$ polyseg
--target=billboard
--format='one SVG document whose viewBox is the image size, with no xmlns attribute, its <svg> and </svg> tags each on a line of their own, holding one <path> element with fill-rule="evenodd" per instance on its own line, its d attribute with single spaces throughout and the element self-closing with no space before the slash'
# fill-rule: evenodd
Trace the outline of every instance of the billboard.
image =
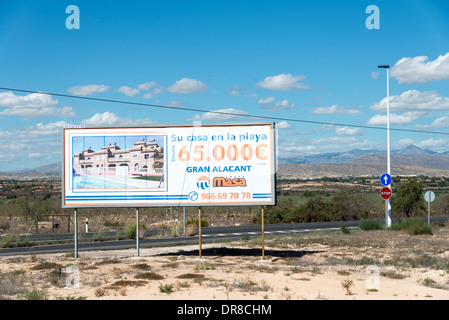
<svg viewBox="0 0 449 320">
<path fill-rule="evenodd" d="M 185 125 L 171 126 L 94 128 L 66 127 L 63 131 L 62 206 L 66 208 L 71 207 L 110 207 L 119 206 L 134 207 L 256 205 L 275 205 L 275 172 L 276 164 L 274 123 L 244 124 Z"/>
</svg>

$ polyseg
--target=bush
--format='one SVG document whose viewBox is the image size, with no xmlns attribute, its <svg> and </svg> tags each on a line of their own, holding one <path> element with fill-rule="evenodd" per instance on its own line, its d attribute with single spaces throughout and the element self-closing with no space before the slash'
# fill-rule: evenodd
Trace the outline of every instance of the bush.
<svg viewBox="0 0 449 320">
<path fill-rule="evenodd" d="M 301 205 L 293 207 L 293 201 L 289 207 L 286 201 L 280 202 L 277 206 L 268 208 L 265 212 L 264 220 L 267 224 L 286 223 L 318 222 L 341 221 L 347 221 L 364 219 L 368 217 L 370 213 L 377 210 L 375 203 L 369 198 L 363 195 L 341 194 L 337 194 L 327 201 L 320 196 L 314 196 Z M 260 215 L 254 215 L 251 222 L 260 224 Z M 312 195 L 309 192 L 307 196 Z"/>
<path fill-rule="evenodd" d="M 349 234 L 351 233 L 350 229 L 349 229 L 343 224 L 341 224 L 340 227 L 341 232 L 344 234 Z"/>
<path fill-rule="evenodd" d="M 189 219 L 185 222 L 188 224 L 193 224 L 198 226 L 199 225 L 199 221 L 198 218 L 191 218 L 193 219 Z M 204 219 L 201 219 L 201 227 L 209 227 L 209 226 L 208 222 Z"/>
<path fill-rule="evenodd" d="M 372 230 L 381 230 L 383 229 L 383 225 L 379 222 L 372 220 L 365 220 L 360 222 L 359 227 L 360 229 L 365 231 Z"/>
<path fill-rule="evenodd" d="M 132 223 L 128 223 L 125 227 L 125 237 L 128 239 L 135 239 L 136 237 L 136 226 L 137 226 L 136 222 L 130 222 Z"/>
<path fill-rule="evenodd" d="M 289 223 L 291 220 L 290 213 L 290 209 L 283 209 L 276 207 L 270 207 L 264 211 L 264 223 L 268 224 Z M 252 217 L 252 222 L 256 224 L 261 224 L 261 213 L 256 215 Z"/>
<path fill-rule="evenodd" d="M 408 219 L 402 220 L 401 222 L 393 224 L 391 228 L 393 230 L 403 230 L 407 232 L 412 235 L 432 234 L 431 228 L 429 225 L 418 218 L 410 218 Z"/>
<path fill-rule="evenodd" d="M 172 284 L 160 284 L 159 287 L 159 289 L 161 293 L 165 293 L 169 294 L 173 292 L 173 289 L 174 285 Z"/>
<path fill-rule="evenodd" d="M 30 292 L 25 294 L 24 297 L 25 300 L 48 300 L 47 295 L 45 291 L 34 290 Z"/>
</svg>

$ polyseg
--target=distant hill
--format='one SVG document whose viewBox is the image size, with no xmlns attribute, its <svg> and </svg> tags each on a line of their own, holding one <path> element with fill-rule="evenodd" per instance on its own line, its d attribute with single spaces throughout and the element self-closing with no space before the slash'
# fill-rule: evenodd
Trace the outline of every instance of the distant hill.
<svg viewBox="0 0 449 320">
<path fill-rule="evenodd" d="M 282 179 L 316 179 L 326 177 L 378 177 L 387 171 L 386 168 L 386 164 L 378 165 L 365 165 L 343 164 L 321 164 L 317 165 L 299 164 L 284 164 L 279 166 L 277 173 L 277 178 Z M 439 176 L 449 177 L 449 169 L 437 169 L 425 168 L 417 166 L 411 166 L 391 165 L 391 173 L 394 177 L 395 175 L 406 176 L 414 176 L 423 175 L 433 177 L 441 177 Z"/>
<path fill-rule="evenodd" d="M 373 150 L 368 150 L 354 149 L 354 150 L 337 153 L 328 153 L 312 155 L 298 156 L 286 158 L 280 158 L 278 163 L 283 164 L 295 163 L 298 164 L 309 164 L 313 165 L 320 164 L 374 164 L 379 163 L 378 159 L 385 158 L 384 164 L 386 161 L 386 155 L 385 151 Z M 402 149 L 391 151 L 391 156 L 415 157 L 416 156 L 439 156 L 449 158 L 449 151 L 445 153 L 437 153 L 430 150 L 420 148 L 413 145 L 410 145 Z M 413 162 L 413 158 L 407 160 L 407 165 Z M 368 163 L 364 163 L 363 161 L 368 161 Z M 357 160 L 362 159 L 360 162 Z M 440 160 L 444 161 L 445 159 Z"/>
<path fill-rule="evenodd" d="M 7 172 L 0 172 L 0 177 L 5 178 L 33 178 L 56 177 L 60 177 L 61 173 L 61 162 L 58 162 L 50 164 L 34 168 L 20 170 Z"/>
<path fill-rule="evenodd" d="M 10 173 L 20 174 L 39 173 L 56 174 L 54 173 L 60 174 L 61 172 L 61 162 L 57 162 L 55 163 L 46 165 L 30 169 L 27 169 L 15 171 L 14 171 Z"/>
</svg>

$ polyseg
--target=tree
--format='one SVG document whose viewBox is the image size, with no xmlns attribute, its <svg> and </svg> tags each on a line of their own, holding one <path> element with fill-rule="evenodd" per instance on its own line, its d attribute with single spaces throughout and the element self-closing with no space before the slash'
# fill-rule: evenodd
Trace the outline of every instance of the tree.
<svg viewBox="0 0 449 320">
<path fill-rule="evenodd" d="M 393 192 L 392 201 L 392 206 L 393 210 L 397 210 L 404 214 L 408 218 L 416 215 L 420 211 L 425 211 L 426 209 L 424 202 L 423 195 L 424 188 L 421 182 L 416 180 L 412 178 L 408 178 L 406 182 L 402 183 L 398 188 L 396 192 Z"/>
</svg>

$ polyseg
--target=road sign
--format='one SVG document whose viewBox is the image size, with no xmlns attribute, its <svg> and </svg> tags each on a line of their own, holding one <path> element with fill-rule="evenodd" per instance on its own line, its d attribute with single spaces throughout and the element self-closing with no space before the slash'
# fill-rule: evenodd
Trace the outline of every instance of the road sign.
<svg viewBox="0 0 449 320">
<path fill-rule="evenodd" d="M 383 199 L 387 200 L 391 197 L 392 193 L 390 188 L 386 187 L 385 187 L 381 189 L 380 194 Z"/>
<path fill-rule="evenodd" d="M 424 196 L 425 200 L 428 202 L 433 202 L 435 200 L 435 196 L 434 192 L 433 192 L 429 190 L 429 191 L 426 192 Z"/>
<path fill-rule="evenodd" d="M 435 200 L 435 196 L 434 192 L 433 192 L 429 190 L 429 191 L 426 192 L 424 196 L 425 199 L 428 203 L 428 224 L 430 227 L 430 203 L 434 201 Z"/>
<path fill-rule="evenodd" d="M 382 175 L 380 179 L 381 184 L 382 182 L 382 185 L 387 186 L 391 184 L 392 180 L 391 176 L 387 173 L 386 173 L 382 174 Z"/>
</svg>

